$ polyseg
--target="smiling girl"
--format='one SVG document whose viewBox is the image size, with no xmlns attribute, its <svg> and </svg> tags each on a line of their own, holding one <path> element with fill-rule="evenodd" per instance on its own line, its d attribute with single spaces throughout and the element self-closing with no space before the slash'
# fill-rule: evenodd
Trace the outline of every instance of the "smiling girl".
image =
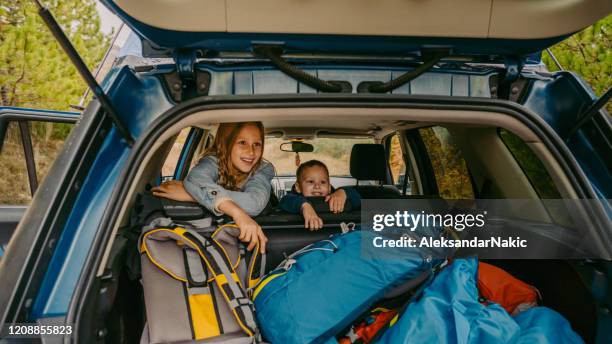
<svg viewBox="0 0 612 344">
<path fill-rule="evenodd" d="M 241 122 L 237 123 L 220 123 L 213 146 L 206 151 L 198 163 L 189 173 L 184 182 L 172 181 L 164 183 L 152 189 L 153 195 L 180 201 L 196 201 L 217 215 L 228 214 L 240 229 L 240 241 L 249 242 L 248 250 L 253 249 L 259 241 L 261 251 L 265 253 L 265 246 L 267 239 L 260 227 L 252 218 L 260 213 L 266 206 L 270 197 L 271 181 L 274 175 L 274 168 L 269 162 L 262 160 L 264 141 L 264 129 L 261 122 Z"/>
</svg>

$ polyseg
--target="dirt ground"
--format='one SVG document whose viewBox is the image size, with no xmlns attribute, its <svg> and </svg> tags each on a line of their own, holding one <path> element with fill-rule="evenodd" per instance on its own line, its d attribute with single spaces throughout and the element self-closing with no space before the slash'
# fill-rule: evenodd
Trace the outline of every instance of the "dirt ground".
<svg viewBox="0 0 612 344">
<path fill-rule="evenodd" d="M 6 140 L 0 153 L 0 185 L 0 204 L 7 205 L 25 205 L 31 203 L 31 194 L 25 162 L 23 147 L 20 141 L 16 140 Z M 33 142 L 34 154 L 38 180 L 39 185 L 47 174 L 63 145 L 64 140 L 49 140 L 46 142 Z"/>
</svg>

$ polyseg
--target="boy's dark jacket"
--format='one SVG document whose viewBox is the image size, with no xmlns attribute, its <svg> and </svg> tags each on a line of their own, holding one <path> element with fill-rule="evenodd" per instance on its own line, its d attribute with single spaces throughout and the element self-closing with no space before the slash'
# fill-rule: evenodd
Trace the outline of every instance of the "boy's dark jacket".
<svg viewBox="0 0 612 344">
<path fill-rule="evenodd" d="M 290 213 L 301 214 L 301 208 L 304 202 L 309 202 L 309 200 L 300 193 L 294 191 L 290 191 L 282 197 L 279 203 L 279 207 L 283 210 Z M 361 197 L 359 193 L 352 187 L 344 187 L 340 189 L 342 189 L 346 192 L 347 198 L 347 203 L 351 203 L 352 209 L 360 209 Z M 336 190 L 332 189 L 332 193 Z"/>
</svg>

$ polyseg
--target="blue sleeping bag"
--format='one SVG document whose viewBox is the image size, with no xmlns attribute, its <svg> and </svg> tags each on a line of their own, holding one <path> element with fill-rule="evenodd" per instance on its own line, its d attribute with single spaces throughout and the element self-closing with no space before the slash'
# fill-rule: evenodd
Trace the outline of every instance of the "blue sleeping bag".
<svg viewBox="0 0 612 344">
<path fill-rule="evenodd" d="M 513 318 L 498 304 L 483 305 L 478 302 L 477 275 L 478 260 L 474 259 L 458 259 L 439 273 L 417 301 L 411 302 L 401 316 L 381 337 L 377 344 L 418 343 L 566 343 L 584 343 L 572 329 L 566 319 L 553 310 L 543 307 L 535 307 L 519 314 Z"/>
<path fill-rule="evenodd" d="M 367 310 L 393 288 L 432 271 L 433 267 L 440 262 L 415 249 L 386 248 L 385 250 L 397 250 L 397 259 L 374 259 L 363 253 L 361 247 L 362 240 L 369 241 L 378 234 L 368 231 L 355 231 L 344 234 L 336 235 L 307 247 L 286 259 L 285 268 L 277 269 L 264 278 L 255 289 L 253 294 L 258 322 L 264 338 L 272 343 L 322 343 L 334 340 L 334 336 L 349 325 L 360 315 Z"/>
</svg>

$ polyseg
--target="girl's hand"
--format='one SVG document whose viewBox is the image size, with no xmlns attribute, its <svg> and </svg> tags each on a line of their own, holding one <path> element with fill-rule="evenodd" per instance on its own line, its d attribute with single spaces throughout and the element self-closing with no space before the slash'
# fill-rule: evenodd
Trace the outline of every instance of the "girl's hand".
<svg viewBox="0 0 612 344">
<path fill-rule="evenodd" d="M 159 186 L 152 188 L 151 190 L 154 196 L 166 198 L 178 201 L 193 202 L 197 202 L 185 189 L 183 185 L 182 181 L 171 180 L 163 183 Z"/>
<path fill-rule="evenodd" d="M 328 202 L 330 210 L 333 213 L 340 213 L 344 210 L 344 206 L 347 199 L 347 197 L 346 192 L 342 189 L 338 189 L 333 193 L 327 196 L 326 195 L 325 201 Z"/>
<path fill-rule="evenodd" d="M 240 234 L 239 239 L 243 242 L 249 242 L 247 249 L 249 251 L 253 250 L 259 242 L 260 251 L 262 254 L 265 253 L 265 248 L 267 241 L 267 239 L 260 226 L 246 213 L 242 212 L 242 214 L 237 214 L 232 218 L 240 230 Z"/>
<path fill-rule="evenodd" d="M 323 225 L 322 219 L 318 216 L 316 212 L 310 203 L 306 202 L 302 206 L 302 212 L 305 222 L 305 227 L 312 231 L 321 229 Z"/>
</svg>

